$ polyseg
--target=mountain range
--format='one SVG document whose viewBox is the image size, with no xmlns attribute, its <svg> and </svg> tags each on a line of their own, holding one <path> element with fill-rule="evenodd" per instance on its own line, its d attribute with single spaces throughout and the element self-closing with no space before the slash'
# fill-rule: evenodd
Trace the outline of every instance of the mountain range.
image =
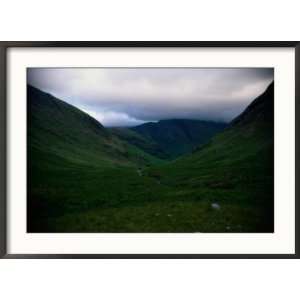
<svg viewBox="0 0 300 300">
<path fill-rule="evenodd" d="M 123 141 L 113 134 L 92 117 L 73 106 L 65 102 L 39 90 L 29 85 L 27 90 L 28 106 L 28 131 L 29 147 L 28 152 L 30 157 L 32 157 L 32 163 L 41 163 L 59 167 L 66 164 L 71 164 L 84 165 L 91 164 L 94 166 L 98 165 L 102 167 L 118 165 L 146 165 L 152 163 L 158 159 L 141 150 L 135 146 Z"/>
<path fill-rule="evenodd" d="M 236 232 L 273 232 L 273 159 L 274 155 L 273 136 L 274 84 L 272 83 L 263 94 L 255 99 L 244 112 L 228 124 L 197 120 L 162 120 L 155 123 L 146 123 L 132 128 L 106 128 L 93 118 L 71 105 L 53 96 L 31 86 L 27 86 L 28 116 L 28 196 L 27 224 L 29 232 Z"/>
<path fill-rule="evenodd" d="M 196 147 L 208 141 L 212 136 L 221 131 L 226 127 L 225 123 L 220 123 L 209 121 L 178 119 L 171 119 L 167 120 L 161 120 L 157 122 L 150 122 L 137 126 L 129 128 L 118 128 L 113 131 L 121 138 L 125 139 L 130 143 L 142 148 L 146 152 L 164 159 L 173 159 L 191 151 Z M 141 143 L 141 140 L 147 141 L 147 147 L 145 143 Z"/>
</svg>

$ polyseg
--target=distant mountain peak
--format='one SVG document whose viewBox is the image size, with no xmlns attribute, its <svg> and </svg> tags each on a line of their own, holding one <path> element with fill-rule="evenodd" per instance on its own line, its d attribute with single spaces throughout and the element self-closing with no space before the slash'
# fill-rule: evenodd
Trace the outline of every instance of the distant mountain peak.
<svg viewBox="0 0 300 300">
<path fill-rule="evenodd" d="M 145 123 L 131 128 L 130 129 L 160 146 L 162 152 L 166 153 L 171 158 L 175 158 L 181 155 L 192 151 L 196 147 L 208 141 L 212 136 L 221 131 L 228 125 L 228 124 L 209 121 L 183 119 L 176 119 L 167 119 L 154 122 Z"/>
</svg>

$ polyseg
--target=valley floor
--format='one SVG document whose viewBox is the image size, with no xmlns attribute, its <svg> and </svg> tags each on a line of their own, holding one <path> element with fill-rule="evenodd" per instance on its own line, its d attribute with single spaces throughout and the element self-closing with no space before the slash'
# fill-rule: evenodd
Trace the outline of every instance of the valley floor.
<svg viewBox="0 0 300 300">
<path fill-rule="evenodd" d="M 108 169 L 75 167 L 73 168 L 47 171 L 47 175 L 37 171 L 32 178 L 36 181 L 30 190 L 28 212 L 28 232 L 149 232 L 265 232 L 273 232 L 272 207 L 264 198 L 268 197 L 262 189 L 257 190 L 241 185 L 234 187 L 223 186 L 217 187 L 211 187 L 201 183 L 201 176 L 197 179 L 199 183 L 176 181 L 169 172 L 159 172 L 151 168 L 112 168 Z M 260 198 L 260 204 L 255 200 Z"/>
</svg>

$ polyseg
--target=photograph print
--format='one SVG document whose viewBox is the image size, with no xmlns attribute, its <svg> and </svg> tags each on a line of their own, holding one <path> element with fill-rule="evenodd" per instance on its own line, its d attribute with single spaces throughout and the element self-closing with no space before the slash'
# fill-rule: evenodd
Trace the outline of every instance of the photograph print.
<svg viewBox="0 0 300 300">
<path fill-rule="evenodd" d="M 27 232 L 32 233 L 274 233 L 274 68 L 27 68 Z"/>
</svg>

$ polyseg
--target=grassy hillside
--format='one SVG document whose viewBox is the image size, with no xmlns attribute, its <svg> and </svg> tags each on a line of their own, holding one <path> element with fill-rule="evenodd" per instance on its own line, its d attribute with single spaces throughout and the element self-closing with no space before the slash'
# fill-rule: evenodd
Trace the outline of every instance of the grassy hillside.
<svg viewBox="0 0 300 300">
<path fill-rule="evenodd" d="M 72 106 L 56 98 L 33 87 L 28 86 L 27 94 L 28 102 L 28 116 L 29 124 L 28 128 L 29 148 L 29 153 L 32 158 L 31 163 L 54 165 L 61 167 L 61 161 L 68 163 L 82 164 L 87 165 L 105 167 L 124 165 L 146 165 L 152 163 L 158 159 L 121 140 L 107 130 L 97 121 L 87 114 Z M 56 164 L 56 159 L 60 162 Z"/>
<path fill-rule="evenodd" d="M 154 141 L 150 138 L 144 136 L 133 130 L 129 128 L 123 127 L 113 127 L 115 128 L 110 128 L 110 130 L 113 134 L 117 136 L 122 140 L 124 140 L 130 144 L 133 145 L 147 153 L 148 153 L 153 156 L 157 157 L 161 159 L 167 159 L 169 158 L 169 154 L 164 151 L 159 144 Z"/>
<path fill-rule="evenodd" d="M 213 137 L 211 141 L 193 151 L 170 162 L 157 164 L 156 159 L 142 160 L 121 155 L 128 145 L 113 134 L 108 132 L 100 125 L 85 119 L 83 123 L 79 123 L 79 115 L 71 117 L 72 106 L 67 105 L 60 117 L 51 115 L 60 113 L 52 108 L 50 115 L 47 101 L 39 102 L 40 110 L 31 110 L 29 149 L 30 156 L 28 206 L 28 230 L 32 232 L 273 232 L 273 99 L 274 88 L 272 84 L 265 93 L 259 97 L 236 119 L 222 132 Z M 62 118 L 73 125 L 63 124 Z M 48 116 L 41 117 L 42 112 Z M 85 132 L 81 137 L 80 130 Z"/>
<path fill-rule="evenodd" d="M 143 124 L 135 127 L 131 127 L 130 129 L 138 133 L 147 139 L 158 145 L 162 151 L 168 155 L 168 157 L 172 159 L 189 152 L 197 146 L 207 142 L 212 136 L 221 131 L 226 127 L 226 123 L 219 123 L 208 121 L 191 120 L 181 119 L 173 119 L 169 120 L 163 120 L 156 123 L 152 122 Z"/>
<path fill-rule="evenodd" d="M 122 170 L 128 168 L 136 169 L 161 162 L 159 159 L 144 152 L 140 149 L 121 140 L 106 129 L 97 121 L 82 111 L 56 98 L 29 85 L 27 91 L 28 109 L 28 213 L 28 227 L 32 229 L 33 223 L 43 215 L 59 214 L 87 207 L 93 207 L 103 191 L 97 191 L 98 195 L 96 197 L 92 184 L 96 182 L 95 188 L 108 189 L 115 189 L 112 185 L 114 181 L 109 179 L 116 176 L 110 176 L 110 172 L 123 175 Z M 87 201 L 86 197 L 92 193 L 93 197 Z M 97 173 L 97 178 L 92 177 Z"/>
<path fill-rule="evenodd" d="M 225 131 L 213 137 L 210 142 L 196 150 L 191 154 L 180 158 L 174 162 L 162 166 L 149 169 L 148 173 L 160 179 L 161 184 L 179 187 L 184 190 L 186 199 L 197 199 L 220 205 L 224 213 L 228 210 L 232 210 L 232 205 L 236 208 L 248 207 L 256 217 L 254 221 L 257 230 L 261 229 L 269 231 L 273 231 L 273 193 L 274 185 L 273 181 L 274 173 L 274 148 L 273 134 L 274 86 L 272 83 L 263 95 L 259 97 L 238 117 L 234 120 Z M 240 223 L 234 226 L 245 226 Z"/>
</svg>

